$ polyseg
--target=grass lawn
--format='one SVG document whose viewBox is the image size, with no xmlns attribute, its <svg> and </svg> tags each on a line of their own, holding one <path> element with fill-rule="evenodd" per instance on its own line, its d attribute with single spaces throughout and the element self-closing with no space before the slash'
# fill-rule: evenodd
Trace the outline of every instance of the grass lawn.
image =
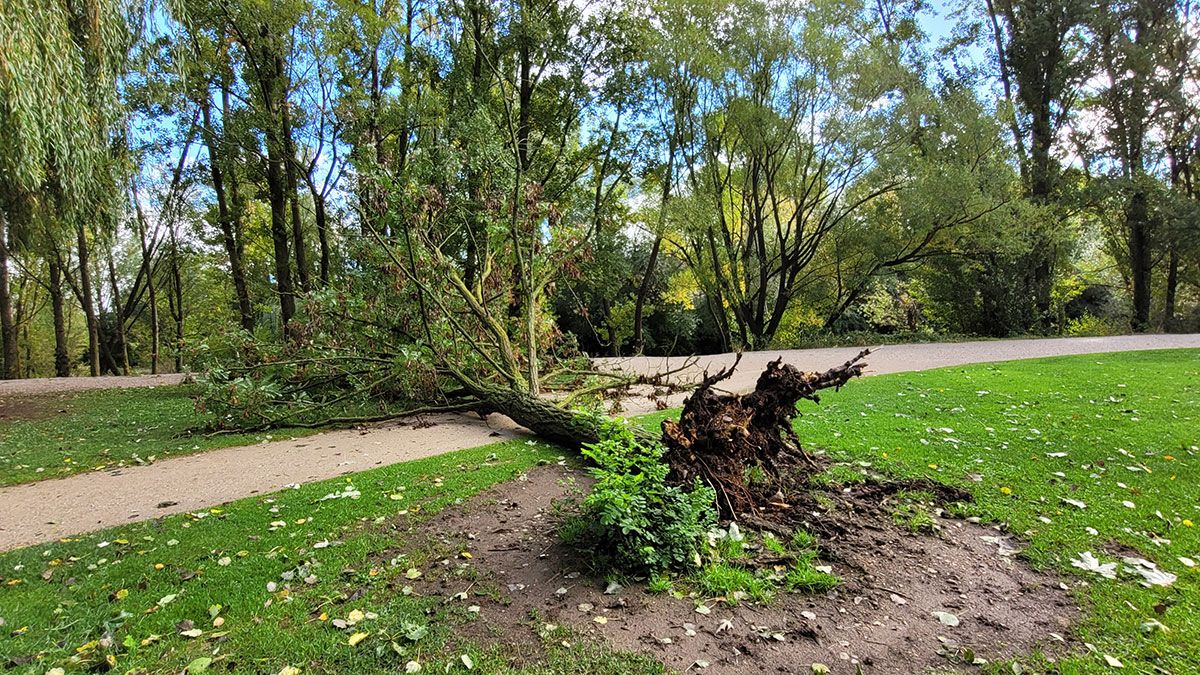
<svg viewBox="0 0 1200 675">
<path fill-rule="evenodd" d="M 442 649 L 460 622 L 474 620 L 466 603 L 446 604 L 403 594 L 405 579 L 438 562 L 406 542 L 408 525 L 433 516 L 438 509 L 545 461 L 558 461 L 561 451 L 546 445 L 509 442 L 375 470 L 237 502 L 212 510 L 118 528 L 87 537 L 0 554 L 0 663 L 38 674 L 56 666 L 78 671 L 114 658 L 116 670 L 181 671 L 186 667 L 276 673 L 291 665 L 307 672 L 402 672 L 410 661 L 422 664 L 422 673 L 462 667 L 462 652 Z M 797 429 L 810 448 L 823 448 L 835 462 L 832 478 L 855 481 L 863 471 L 928 477 L 966 487 L 978 496 L 972 515 L 1012 526 L 1033 565 L 1062 572 L 1086 610 L 1076 635 L 1095 647 L 1053 665 L 1061 673 L 1166 672 L 1183 675 L 1200 671 L 1200 572 L 1179 559 L 1200 560 L 1200 450 L 1200 350 L 1078 356 L 867 378 L 826 396 L 821 407 L 806 405 Z M 577 643 L 570 651 L 548 644 L 547 661 L 529 668 L 534 672 L 654 672 L 655 663 Z M 1179 578 L 1170 587 L 1144 588 L 1120 566 L 1116 581 L 1072 567 L 1071 559 L 1088 550 L 1106 564 L 1131 554 L 1148 559 Z M 485 648 L 464 649 L 477 671 L 495 672 L 502 662 Z M 1035 654 L 1026 663 L 1036 672 L 1047 670 Z M 1123 661 L 1125 671 L 1113 671 L 1104 655 Z"/>
<path fill-rule="evenodd" d="M 0 486 L 66 476 L 88 471 L 142 463 L 224 447 L 252 444 L 271 438 L 292 437 L 313 432 L 306 430 L 278 430 L 268 433 L 219 435 L 207 437 L 202 433 L 193 433 L 200 424 L 193 403 L 194 387 L 184 385 L 77 392 L 11 398 L 23 411 L 36 410 L 34 418 L 0 421 Z"/>
</svg>

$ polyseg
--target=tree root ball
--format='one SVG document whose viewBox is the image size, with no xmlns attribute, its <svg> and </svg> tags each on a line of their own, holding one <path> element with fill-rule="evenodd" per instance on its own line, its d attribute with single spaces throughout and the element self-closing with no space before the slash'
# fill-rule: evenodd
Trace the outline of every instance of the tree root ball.
<svg viewBox="0 0 1200 675">
<path fill-rule="evenodd" d="M 837 389 L 862 373 L 866 366 L 863 360 L 871 351 L 865 350 L 846 363 L 824 372 L 804 372 L 778 359 L 770 363 L 759 377 L 754 391 L 746 395 L 719 394 L 713 387 L 732 375 L 740 360 L 740 354 L 734 365 L 713 375 L 706 374 L 700 385 L 686 401 L 679 421 L 664 420 L 662 430 L 672 480 L 685 485 L 698 480 L 716 490 L 718 511 L 723 519 L 761 521 L 769 515 L 786 513 L 786 496 L 791 494 L 819 469 L 817 462 L 803 450 L 793 427 L 798 403 L 804 399 L 819 402 L 818 392 L 824 389 Z"/>
</svg>

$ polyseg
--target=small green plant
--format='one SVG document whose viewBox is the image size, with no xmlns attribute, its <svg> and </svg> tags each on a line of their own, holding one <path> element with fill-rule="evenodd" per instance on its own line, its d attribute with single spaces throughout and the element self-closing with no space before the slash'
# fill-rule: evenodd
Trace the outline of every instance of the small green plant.
<svg viewBox="0 0 1200 675">
<path fill-rule="evenodd" d="M 804 530 L 797 529 L 791 537 L 790 546 L 793 550 L 804 551 L 815 551 L 817 547 L 817 542 L 814 536 Z"/>
<path fill-rule="evenodd" d="M 673 583 L 670 576 L 664 573 L 655 573 L 649 577 L 647 585 L 647 591 L 654 594 L 666 593 L 672 589 Z"/>
<path fill-rule="evenodd" d="M 722 563 L 713 563 L 703 567 L 692 576 L 692 580 L 699 592 L 708 597 L 724 597 L 727 604 L 736 604 L 742 597 L 755 601 L 765 601 L 771 599 L 772 593 L 769 584 L 753 572 L 744 568 Z"/>
<path fill-rule="evenodd" d="M 896 495 L 900 502 L 892 510 L 893 522 L 915 533 L 931 533 L 939 528 L 928 506 L 934 499 L 934 495 L 923 492 L 901 492 Z"/>
<path fill-rule="evenodd" d="M 728 529 L 714 528 L 706 534 L 709 547 L 708 556 L 717 561 L 742 559 L 746 556 L 746 537 L 740 530 L 735 522 L 731 522 Z"/>
<path fill-rule="evenodd" d="M 815 560 L 815 553 L 797 560 L 796 564 L 787 574 L 784 580 L 784 585 L 789 591 L 804 593 L 823 593 L 833 588 L 839 583 L 839 579 L 834 575 L 817 570 L 814 564 Z"/>
<path fill-rule="evenodd" d="M 767 550 L 778 555 L 784 555 L 788 554 L 787 546 L 782 542 L 772 533 L 765 533 L 763 536 L 763 547 Z"/>
<path fill-rule="evenodd" d="M 591 473 L 597 479 L 590 492 L 581 502 L 579 514 L 566 522 L 559 531 L 564 540 L 592 554 L 600 565 L 630 573 L 650 573 L 668 570 L 684 570 L 700 565 L 706 534 L 716 525 L 715 492 L 698 484 L 690 489 L 666 484 L 669 468 L 662 460 L 664 449 L 660 444 L 639 439 L 624 422 L 612 421 L 605 424 L 602 441 L 583 448 L 583 453 L 596 464 Z"/>
</svg>

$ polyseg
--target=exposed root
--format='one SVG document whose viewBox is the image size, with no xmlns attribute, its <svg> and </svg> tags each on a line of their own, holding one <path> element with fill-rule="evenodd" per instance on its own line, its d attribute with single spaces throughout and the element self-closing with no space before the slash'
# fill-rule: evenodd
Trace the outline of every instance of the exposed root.
<svg viewBox="0 0 1200 675">
<path fill-rule="evenodd" d="M 725 395 L 714 392 L 714 386 L 729 377 L 740 361 L 740 354 L 735 364 L 712 375 L 706 374 L 699 387 L 686 401 L 679 422 L 664 420 L 662 428 L 673 478 L 683 484 L 697 479 L 717 491 L 719 511 L 724 519 L 769 512 L 774 495 L 784 496 L 790 485 L 806 482 L 807 477 L 819 469 L 817 462 L 803 450 L 793 428 L 797 403 L 805 399 L 818 402 L 821 389 L 839 388 L 852 378 L 861 375 L 866 365 L 862 361 L 870 352 L 865 350 L 845 364 L 821 373 L 803 372 L 779 359 L 770 363 L 758 379 L 755 390 L 747 395 Z"/>
</svg>

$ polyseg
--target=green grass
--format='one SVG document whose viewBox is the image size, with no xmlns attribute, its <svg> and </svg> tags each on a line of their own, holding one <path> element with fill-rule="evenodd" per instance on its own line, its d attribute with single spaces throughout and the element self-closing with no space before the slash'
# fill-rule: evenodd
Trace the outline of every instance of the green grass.
<svg viewBox="0 0 1200 675">
<path fill-rule="evenodd" d="M 1110 653 L 1134 672 L 1200 673 L 1200 568 L 1187 568 L 1178 557 L 1200 558 L 1200 450 L 1200 350 L 1173 350 L 1054 358 L 866 378 L 824 398 L 821 407 L 805 405 L 796 430 L 811 448 L 823 448 L 844 467 L 908 477 L 924 476 L 970 489 L 978 499 L 971 512 L 987 521 L 1006 523 L 1022 542 L 1025 556 L 1035 567 L 1057 571 L 1081 586 L 1077 596 L 1087 610 L 1077 629 L 1079 638 L 1096 646 L 1097 653 L 1077 655 L 1057 665 L 1061 673 L 1111 673 L 1101 655 Z M 1127 547 L 1179 577 L 1172 587 L 1147 589 L 1127 577 L 1111 582 L 1070 566 L 1072 557 L 1089 550 L 1105 561 L 1118 561 L 1117 547 Z M 1143 632 L 1142 625 L 1153 619 L 1169 629 Z M 1087 504 L 1083 509 L 1063 501 L 1064 497 Z"/>
<path fill-rule="evenodd" d="M 735 565 L 724 563 L 712 563 L 705 566 L 690 576 L 690 580 L 701 595 L 708 598 L 723 597 L 727 604 L 736 605 L 742 598 L 758 602 L 768 601 L 773 593 L 770 585 L 752 571 Z"/>
<path fill-rule="evenodd" d="M 0 486 L 66 476 L 88 471 L 137 464 L 224 447 L 252 444 L 271 439 L 289 438 L 312 433 L 308 430 L 279 430 L 265 433 L 206 436 L 197 430 L 201 423 L 193 402 L 195 387 L 184 385 L 150 388 L 135 388 L 9 398 L 37 405 L 44 416 L 0 422 Z"/>
<path fill-rule="evenodd" d="M 468 450 L 240 501 L 212 511 L 123 527 L 75 540 L 0 554 L 0 662 L 32 674 L 60 665 L 76 671 L 112 653 L 119 670 L 177 671 L 218 649 L 213 669 L 275 673 L 290 664 L 311 672 L 400 672 L 409 659 L 440 672 L 467 652 L 482 673 L 505 669 L 500 650 L 467 644 L 455 637 L 455 627 L 473 619 L 459 604 L 444 605 L 400 592 L 409 567 L 421 571 L 435 552 L 418 548 L 407 536 L 407 524 L 561 453 L 549 446 L 511 443 Z M 1086 610 L 1073 635 L 1095 646 L 1048 667 L 1035 655 L 1024 659 L 1032 672 L 1111 673 L 1101 655 L 1118 657 L 1130 672 L 1200 673 L 1200 571 L 1184 567 L 1177 557 L 1200 558 L 1200 495 L 1200 352 L 1194 350 L 1072 357 L 976 366 L 863 379 L 825 397 L 821 407 L 805 404 L 797 429 L 810 448 L 823 448 L 837 466 L 827 481 L 858 480 L 864 472 L 929 478 L 966 487 L 978 497 L 969 514 L 1012 528 L 1032 565 L 1064 575 Z M 661 669 L 652 662 L 554 635 L 533 672 L 646 672 Z M 1127 576 L 1112 582 L 1071 567 L 1070 559 L 1085 550 L 1111 562 L 1113 546 L 1127 547 L 1180 577 L 1170 588 L 1145 589 Z M 785 584 L 807 592 L 820 592 L 837 579 L 815 571 L 810 562 L 790 569 Z M 348 630 L 331 625 L 355 610 L 377 615 Z M 737 574 L 709 575 L 713 590 L 749 581 Z M 348 481 L 362 492 L 360 499 L 319 499 L 346 487 Z M 177 623 L 191 620 L 205 633 L 194 640 L 178 635 Z M 224 626 L 213 628 L 209 609 L 220 604 Z M 804 535 L 786 548 L 812 549 L 816 542 Z M 354 648 L 346 642 L 356 630 L 370 635 Z M 76 650 L 108 635 L 111 641 L 76 654 Z M 174 600 L 149 614 L 159 599 L 174 594 Z M 671 579 L 656 579 L 657 591 L 670 590 Z M 1086 503 L 1084 510 L 1060 500 L 1064 497 Z M 1143 629 L 1153 619 L 1169 630 Z M 162 639 L 141 647 L 140 642 L 157 633 Z"/>
<path fill-rule="evenodd" d="M 217 656 L 213 669 L 276 673 L 287 666 L 303 667 L 304 672 L 401 672 L 410 659 L 439 671 L 467 654 L 484 673 L 502 667 L 502 654 L 457 641 L 450 626 L 473 618 L 465 603 L 445 605 L 438 600 L 403 593 L 409 576 L 437 563 L 436 551 L 414 545 L 409 527 L 435 515 L 440 509 L 496 483 L 509 480 L 538 463 L 557 460 L 560 450 L 547 445 L 512 441 L 383 468 L 232 503 L 218 508 L 113 529 L 96 534 L 0 555 L 0 661 L 20 672 L 41 673 L 55 666 L 75 671 L 99 667 L 111 656 L 117 671 L 179 672 L 196 659 Z M 654 663 L 581 645 L 567 653 L 556 643 L 548 645 L 546 660 L 529 672 L 565 672 L 577 659 L 585 672 L 653 672 Z M 356 610 L 365 616 L 355 625 L 340 629 L 332 622 L 352 618 Z M 203 633 L 193 639 L 180 634 L 184 620 Z M 358 631 L 370 634 L 355 646 L 348 643 Z M 354 490 L 361 496 L 327 497 Z"/>
</svg>

